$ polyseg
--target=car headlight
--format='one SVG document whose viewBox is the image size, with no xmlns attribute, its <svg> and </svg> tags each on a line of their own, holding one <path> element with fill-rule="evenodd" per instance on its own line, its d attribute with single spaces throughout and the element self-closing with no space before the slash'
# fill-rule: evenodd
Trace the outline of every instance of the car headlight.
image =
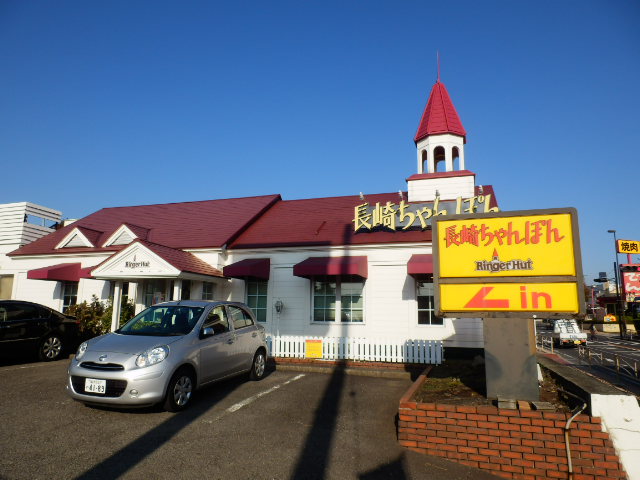
<svg viewBox="0 0 640 480">
<path fill-rule="evenodd" d="M 80 344 L 80 345 L 75 356 L 75 359 L 78 360 L 82 358 L 86 351 L 88 346 L 87 342 L 84 342 Z"/>
<path fill-rule="evenodd" d="M 157 346 L 146 351 L 142 353 L 137 357 L 136 361 L 136 365 L 141 368 L 146 367 L 162 362 L 167 356 L 169 352 L 169 346 L 163 345 L 161 346 Z"/>
</svg>

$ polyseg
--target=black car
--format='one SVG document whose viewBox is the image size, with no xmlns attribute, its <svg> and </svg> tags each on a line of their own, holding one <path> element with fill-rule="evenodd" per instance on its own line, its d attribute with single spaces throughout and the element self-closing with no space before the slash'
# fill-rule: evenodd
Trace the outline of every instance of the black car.
<svg viewBox="0 0 640 480">
<path fill-rule="evenodd" d="M 12 300 L 0 300 L 0 356 L 11 356 L 26 352 L 37 353 L 39 359 L 43 361 L 53 361 L 74 350 L 79 342 L 78 323 L 74 317 L 65 315 L 48 307 L 31 302 Z"/>
</svg>

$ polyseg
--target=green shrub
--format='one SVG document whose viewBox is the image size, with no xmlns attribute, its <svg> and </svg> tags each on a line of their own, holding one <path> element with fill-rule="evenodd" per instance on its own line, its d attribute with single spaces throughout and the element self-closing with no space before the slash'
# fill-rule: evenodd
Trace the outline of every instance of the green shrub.
<svg viewBox="0 0 640 480">
<path fill-rule="evenodd" d="M 94 294 L 90 303 L 84 302 L 69 307 L 67 314 L 75 316 L 79 323 L 79 327 L 82 337 L 89 338 L 109 332 L 111 327 L 113 308 L 111 298 L 105 302 L 100 301 Z M 120 324 L 123 324 L 134 316 L 135 306 L 132 301 L 127 302 L 123 302 L 121 306 Z"/>
</svg>

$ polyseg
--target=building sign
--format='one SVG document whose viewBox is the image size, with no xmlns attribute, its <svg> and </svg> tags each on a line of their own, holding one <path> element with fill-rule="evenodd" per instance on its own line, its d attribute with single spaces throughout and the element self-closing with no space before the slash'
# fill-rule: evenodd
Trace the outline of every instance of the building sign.
<svg viewBox="0 0 640 480">
<path fill-rule="evenodd" d="M 425 230 L 431 227 L 431 219 L 439 216 L 457 214 L 483 212 L 499 212 L 498 207 L 490 207 L 492 195 L 480 195 L 465 199 L 459 197 L 454 201 L 443 202 L 438 196 L 433 202 L 412 203 L 410 204 L 402 200 L 397 204 L 390 201 L 383 205 L 378 202 L 373 207 L 367 203 L 357 205 L 354 209 L 354 232 L 361 232 L 382 230 L 401 231 L 418 229 Z"/>
<path fill-rule="evenodd" d="M 636 254 L 640 254 L 640 241 L 624 240 L 617 240 L 617 253 Z"/>
<path fill-rule="evenodd" d="M 446 317 L 499 316 L 523 316 L 521 312 L 539 313 L 548 318 L 572 315 L 576 316 L 584 313 L 584 295 L 576 210 L 572 209 L 554 209 L 482 214 L 435 218 L 433 224 L 434 278 L 437 315 Z"/>
<path fill-rule="evenodd" d="M 305 358 L 322 358 L 323 354 L 322 353 L 322 339 L 306 339 L 305 342 L 306 349 L 305 350 Z"/>
<path fill-rule="evenodd" d="M 444 277 L 491 277 L 516 276 L 575 275 L 574 243 L 570 214 L 489 218 L 479 218 L 438 222 L 439 230 L 438 243 L 441 267 L 440 275 Z"/>
<path fill-rule="evenodd" d="M 623 288 L 626 298 L 626 302 L 635 302 L 637 297 L 640 297 L 640 272 L 623 272 Z"/>
</svg>

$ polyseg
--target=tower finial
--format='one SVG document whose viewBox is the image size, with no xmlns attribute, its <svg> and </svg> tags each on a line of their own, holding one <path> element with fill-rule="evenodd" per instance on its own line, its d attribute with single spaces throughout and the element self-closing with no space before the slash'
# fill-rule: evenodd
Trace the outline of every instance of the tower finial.
<svg viewBox="0 0 640 480">
<path fill-rule="evenodd" d="M 440 83 L 440 64 L 439 51 L 437 51 L 437 83 Z"/>
</svg>

